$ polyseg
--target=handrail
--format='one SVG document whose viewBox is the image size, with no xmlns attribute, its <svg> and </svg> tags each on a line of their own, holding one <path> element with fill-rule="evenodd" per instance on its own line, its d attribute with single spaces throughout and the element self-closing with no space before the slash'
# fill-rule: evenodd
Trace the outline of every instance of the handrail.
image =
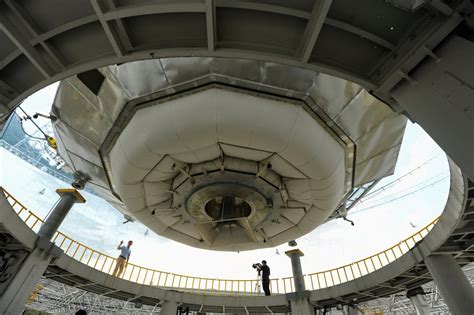
<svg viewBox="0 0 474 315">
<path fill-rule="evenodd" d="M 121 278 L 140 284 L 177 289 L 188 292 L 221 295 L 261 295 L 256 290 L 258 284 L 256 280 L 240 280 L 197 277 L 156 270 L 129 263 Z M 385 250 L 363 259 L 335 268 L 305 275 L 304 279 L 307 289 L 315 290 L 325 288 L 353 280 L 379 269 L 394 261 L 407 252 L 419 241 L 423 239 L 438 221 L 438 217 L 421 230 L 391 247 Z M 115 258 L 74 240 L 68 236 L 58 231 L 53 237 L 52 241 L 68 255 L 82 263 L 108 274 L 112 274 Z M 4 189 L 0 186 L 11 206 L 20 217 L 33 231 L 37 232 L 44 221 L 31 211 Z M 281 294 L 293 292 L 293 276 L 276 279 L 271 279 L 271 290 L 273 294 Z"/>
</svg>

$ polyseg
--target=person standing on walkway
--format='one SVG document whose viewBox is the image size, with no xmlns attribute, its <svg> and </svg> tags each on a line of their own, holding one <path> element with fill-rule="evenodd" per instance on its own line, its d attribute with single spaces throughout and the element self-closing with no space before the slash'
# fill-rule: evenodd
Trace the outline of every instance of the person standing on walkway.
<svg viewBox="0 0 474 315">
<path fill-rule="evenodd" d="M 122 251 L 116 261 L 116 265 L 114 270 L 113 272 L 113 276 L 118 277 L 120 277 L 126 268 L 128 264 L 129 259 L 131 252 L 130 247 L 132 246 L 133 242 L 132 240 L 128 241 L 128 245 L 127 246 L 123 246 L 123 239 L 118 246 L 117 249 L 118 250 Z"/>
<path fill-rule="evenodd" d="M 269 286 L 270 284 L 270 278 L 269 280 L 270 274 L 270 269 L 265 260 L 263 260 L 260 268 L 262 272 L 262 286 L 266 296 L 268 296 L 271 294 Z"/>
</svg>

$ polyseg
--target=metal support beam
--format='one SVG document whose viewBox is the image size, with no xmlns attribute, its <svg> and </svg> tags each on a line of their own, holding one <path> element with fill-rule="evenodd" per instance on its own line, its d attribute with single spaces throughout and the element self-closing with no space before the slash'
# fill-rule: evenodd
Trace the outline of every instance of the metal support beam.
<svg viewBox="0 0 474 315">
<path fill-rule="evenodd" d="M 99 0 L 90 0 L 95 12 L 98 17 L 104 31 L 115 53 L 119 57 L 123 57 L 126 53 L 124 47 L 116 30 L 112 28 L 106 20 L 105 20 L 103 11 L 104 11 L 99 2 Z"/>
<path fill-rule="evenodd" d="M 214 0 L 206 0 L 206 17 L 207 37 L 208 49 L 210 52 L 214 51 L 214 50 L 216 46 L 216 10 L 214 2 Z"/>
<path fill-rule="evenodd" d="M 18 95 L 19 93 L 8 84 L 5 82 L 1 80 L 0 81 L 0 103 L 4 103 L 5 104 L 9 103 L 12 99 Z"/>
<path fill-rule="evenodd" d="M 359 36 L 367 39 L 377 44 L 390 50 L 393 50 L 395 47 L 395 45 L 384 39 L 372 33 L 366 31 L 353 25 L 330 18 L 326 18 L 325 24 L 332 26 Z"/>
<path fill-rule="evenodd" d="M 41 29 L 23 6 L 17 1 L 5 0 L 5 2 L 9 8 L 32 36 L 33 36 L 36 42 L 41 45 L 48 54 L 52 59 L 59 67 L 61 69 L 63 69 L 65 64 L 67 63 L 64 57 L 53 47 L 49 44 L 39 38 L 39 34 L 41 33 Z"/>
<path fill-rule="evenodd" d="M 400 40 L 393 54 L 381 60 L 376 68 L 376 75 L 379 80 L 379 87 L 373 92 L 376 96 L 388 102 L 390 98 L 388 95 L 389 91 L 397 85 L 401 79 L 397 71 L 408 72 L 422 60 L 428 54 L 426 50 L 428 48 L 435 47 L 450 33 L 461 23 L 463 19 L 461 15 L 454 11 L 449 17 L 430 19 L 419 25 L 417 30 L 412 30 L 413 33 L 418 34 L 414 38 L 410 37 L 408 41 L 408 36 L 412 36 L 410 31 L 406 34 L 407 38 Z M 460 10 L 467 6 L 467 1 L 462 1 L 458 8 Z"/>
<path fill-rule="evenodd" d="M 448 16 L 452 14 L 453 14 L 454 10 L 448 5 L 440 0 L 431 0 L 429 3 L 429 5 L 445 15 Z"/>
<path fill-rule="evenodd" d="M 288 7 L 283 6 L 264 3 L 256 1 L 252 1 L 232 0 L 214 0 L 217 7 L 232 8 L 260 11 L 273 13 L 291 16 L 305 19 L 309 20 L 312 14 L 303 10 L 296 9 L 292 9 Z"/>
<path fill-rule="evenodd" d="M 6 35 L 31 62 L 45 78 L 49 78 L 54 75 L 54 72 L 44 59 L 40 55 L 36 49 L 32 46 L 28 40 L 24 35 L 20 33 L 15 24 L 6 16 L 4 12 L 0 12 L 0 28 Z"/>
<path fill-rule="evenodd" d="M 324 23 L 330 7 L 333 0 L 320 0 L 315 3 L 309 22 L 308 22 L 306 27 L 299 52 L 299 58 L 302 62 L 307 63 L 313 50 L 315 44 Z"/>
<path fill-rule="evenodd" d="M 117 19 L 115 21 L 117 25 L 117 32 L 124 46 L 125 51 L 131 51 L 133 48 L 126 25 L 122 19 Z M 108 5 L 110 9 L 116 9 L 117 7 L 117 1 L 119 0 L 108 0 Z"/>
<path fill-rule="evenodd" d="M 104 13 L 104 19 L 108 21 L 128 17 L 144 15 L 167 13 L 177 13 L 181 12 L 188 13 L 204 13 L 206 10 L 205 3 L 201 1 L 192 1 L 161 2 L 152 4 L 137 5 L 118 8 Z"/>
</svg>

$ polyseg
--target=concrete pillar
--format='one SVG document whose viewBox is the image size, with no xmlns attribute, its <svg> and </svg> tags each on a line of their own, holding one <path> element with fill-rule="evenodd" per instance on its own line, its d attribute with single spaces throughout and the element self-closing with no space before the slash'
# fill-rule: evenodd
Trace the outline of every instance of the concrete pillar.
<svg viewBox="0 0 474 315">
<path fill-rule="evenodd" d="M 411 301 L 414 306 L 417 313 L 417 315 L 429 315 L 430 311 L 429 307 L 424 298 L 425 293 L 423 289 L 421 287 L 417 287 L 417 288 L 412 289 L 407 292 L 407 296 Z"/>
<path fill-rule="evenodd" d="M 314 309 L 307 298 L 297 298 L 299 299 L 294 299 L 290 301 L 291 307 L 291 314 L 294 315 L 313 315 L 314 313 Z"/>
<path fill-rule="evenodd" d="M 11 281 L 3 292 L 0 298 L 0 314 L 20 314 L 24 308 L 27 299 L 46 270 L 49 264 L 53 258 L 62 255 L 62 251 L 52 243 L 50 241 L 72 206 L 76 202 L 85 202 L 84 198 L 74 189 L 58 189 L 57 193 L 61 195 L 61 199 L 53 210 L 43 226 L 40 228 L 39 237 L 36 242 L 36 246 L 27 256 L 19 269 L 12 277 Z"/>
<path fill-rule="evenodd" d="M 161 306 L 160 315 L 176 315 L 177 313 L 177 311 L 178 303 L 174 301 L 165 301 Z"/>
<path fill-rule="evenodd" d="M 295 292 L 301 292 L 305 291 L 305 285 L 302 270 L 300 258 L 302 256 L 304 256 L 303 252 L 298 249 L 293 249 L 295 250 L 290 250 L 285 252 L 287 256 L 289 256 L 291 260 L 293 275 L 294 280 Z"/>
<path fill-rule="evenodd" d="M 21 314 L 21 313 L 25 306 L 26 301 L 28 298 L 46 269 L 52 258 L 53 257 L 37 247 L 30 253 L 23 263 L 21 267 L 17 272 L 0 298 L 0 314 Z"/>
<path fill-rule="evenodd" d="M 357 307 L 358 306 L 354 306 L 348 305 L 347 308 L 347 314 L 350 315 L 359 315 L 360 313 Z"/>
<path fill-rule="evenodd" d="M 451 255 L 429 255 L 424 261 L 443 297 L 443 298 L 451 313 L 455 315 L 474 314 L 474 290 L 464 273 L 455 260 Z"/>
<path fill-rule="evenodd" d="M 292 295 L 290 300 L 291 308 L 291 313 L 301 315 L 310 315 L 314 314 L 314 308 L 309 301 L 307 292 L 305 292 L 305 286 L 303 274 L 301 264 L 300 257 L 304 255 L 303 252 L 298 249 L 294 249 L 285 252 L 287 256 L 289 256 L 291 260 L 292 269 L 294 281 L 295 291 Z"/>
<path fill-rule="evenodd" d="M 38 236 L 51 240 L 54 235 L 72 207 L 76 202 L 84 204 L 85 200 L 79 192 L 75 189 L 57 189 L 56 192 L 61 196 L 60 199 L 38 232 Z"/>
</svg>

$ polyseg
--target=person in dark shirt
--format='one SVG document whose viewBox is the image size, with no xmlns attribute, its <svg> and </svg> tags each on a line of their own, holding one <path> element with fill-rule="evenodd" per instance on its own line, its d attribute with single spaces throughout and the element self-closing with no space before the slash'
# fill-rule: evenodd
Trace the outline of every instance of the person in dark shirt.
<svg viewBox="0 0 474 315">
<path fill-rule="evenodd" d="M 269 280 L 270 274 L 270 269 L 265 260 L 263 260 L 261 266 L 259 269 L 262 273 L 262 286 L 266 296 L 268 296 L 271 294 L 270 291 L 269 284 L 270 286 L 270 278 Z"/>
</svg>

